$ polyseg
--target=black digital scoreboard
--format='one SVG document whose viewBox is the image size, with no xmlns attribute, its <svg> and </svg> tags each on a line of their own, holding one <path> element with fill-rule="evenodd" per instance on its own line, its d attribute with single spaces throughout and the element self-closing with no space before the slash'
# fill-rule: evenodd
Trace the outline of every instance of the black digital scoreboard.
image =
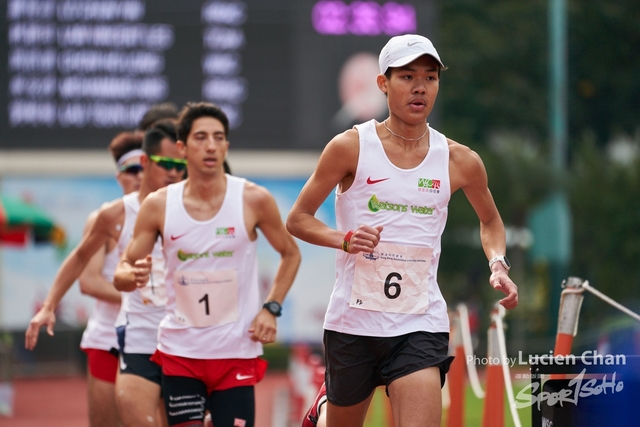
<svg viewBox="0 0 640 427">
<path fill-rule="evenodd" d="M 133 129 L 146 109 L 156 103 L 169 101 L 181 106 L 188 101 L 211 101 L 221 106 L 230 118 L 232 129 L 230 139 L 234 148 L 270 150 L 293 149 L 321 149 L 331 137 L 358 122 L 387 116 L 385 100 L 375 87 L 378 52 L 391 35 L 417 33 L 435 38 L 436 9 L 434 0 L 364 1 L 321 0 L 188 0 L 1 0 L 0 44 L 0 149 L 103 149 L 117 132 Z"/>
</svg>

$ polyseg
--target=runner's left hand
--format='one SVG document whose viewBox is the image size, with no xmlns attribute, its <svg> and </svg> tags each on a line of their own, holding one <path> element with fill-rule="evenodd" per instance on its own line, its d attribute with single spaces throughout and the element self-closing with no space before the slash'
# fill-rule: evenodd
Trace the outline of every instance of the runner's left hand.
<svg viewBox="0 0 640 427">
<path fill-rule="evenodd" d="M 248 332 L 251 334 L 251 340 L 265 344 L 270 343 L 275 341 L 277 330 L 276 318 L 265 309 L 261 309 L 260 311 L 254 319 Z"/>
<path fill-rule="evenodd" d="M 372 253 L 375 248 L 378 244 L 380 240 L 380 234 L 383 229 L 382 225 L 373 227 L 366 225 L 360 225 L 354 232 L 350 239 L 349 248 L 349 253 L 354 254 L 361 252 Z"/>
<path fill-rule="evenodd" d="M 133 270 L 135 282 L 137 287 L 140 288 L 146 286 L 149 280 L 150 274 L 152 267 L 152 259 L 151 255 L 147 255 L 145 258 L 138 260 L 134 263 Z"/>
<path fill-rule="evenodd" d="M 497 268 L 495 272 L 492 272 L 490 279 L 490 283 L 493 288 L 502 292 L 507 296 L 499 301 L 500 304 L 507 309 L 514 309 L 518 304 L 518 289 L 514 282 L 509 277 L 506 270 L 502 268 Z"/>
</svg>

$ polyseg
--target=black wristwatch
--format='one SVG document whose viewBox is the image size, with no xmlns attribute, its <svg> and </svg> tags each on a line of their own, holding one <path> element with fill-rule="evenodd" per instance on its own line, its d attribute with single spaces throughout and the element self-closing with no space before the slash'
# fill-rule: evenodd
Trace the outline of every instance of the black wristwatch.
<svg viewBox="0 0 640 427">
<path fill-rule="evenodd" d="M 281 304 L 276 301 L 269 301 L 265 303 L 264 303 L 262 307 L 264 308 L 273 315 L 279 318 L 282 314 L 282 308 Z"/>
</svg>

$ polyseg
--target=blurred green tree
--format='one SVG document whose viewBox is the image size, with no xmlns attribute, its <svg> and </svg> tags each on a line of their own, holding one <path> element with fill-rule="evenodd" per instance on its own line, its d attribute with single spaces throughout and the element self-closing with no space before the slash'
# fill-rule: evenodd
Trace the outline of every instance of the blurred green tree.
<svg viewBox="0 0 640 427">
<path fill-rule="evenodd" d="M 587 137 L 574 157 L 571 168 L 569 196 L 574 219 L 574 252 L 572 268 L 576 276 L 589 280 L 590 284 L 610 297 L 636 311 L 640 311 L 640 159 L 637 155 L 640 150 L 640 134 L 634 142 L 619 142 L 632 150 L 618 161 L 613 160 L 611 154 L 597 147 L 594 137 Z M 584 302 L 595 310 L 585 310 L 581 323 L 594 326 L 603 320 L 603 315 L 618 313 L 615 309 L 588 293 Z"/>
<path fill-rule="evenodd" d="M 514 131 L 529 136 L 545 144 L 548 133 L 548 0 L 532 0 L 524 2 L 509 0 L 449 0 L 440 3 L 440 29 L 438 45 L 444 61 L 450 68 L 443 74 L 439 103 L 444 133 L 461 142 L 472 145 L 487 141 L 488 135 L 498 130 Z M 585 131 L 595 132 L 598 145 L 602 146 L 619 133 L 633 134 L 637 130 L 640 113 L 640 60 L 640 2 L 633 0 L 568 0 L 568 122 L 571 147 L 577 147 L 576 142 Z"/>
<path fill-rule="evenodd" d="M 455 140 L 469 146 L 480 154 L 486 164 L 490 187 L 506 225 L 519 229 L 532 208 L 557 188 L 563 189 L 569 198 L 573 220 L 573 255 L 571 274 L 588 280 L 601 291 L 636 310 L 640 309 L 640 163 L 636 152 L 629 152 L 626 164 L 615 163 L 606 155 L 611 141 L 623 135 L 636 135 L 631 146 L 640 147 L 640 54 L 640 3 L 634 0 L 568 1 L 568 88 L 569 164 L 563 176 L 554 176 L 551 166 L 548 124 L 548 0 L 513 1 L 509 0 L 451 0 L 440 3 L 440 28 L 438 46 L 448 70 L 443 73 L 438 104 L 442 131 Z M 487 311 L 497 298 L 487 283 L 486 257 L 480 249 L 476 216 L 461 192 L 453 196 L 450 204 L 448 225 L 444 235 L 440 272 L 443 291 L 450 302 L 478 300 Z M 550 284 L 543 265 L 530 265 L 523 257 L 517 260 L 522 309 L 514 316 L 523 321 L 526 334 L 545 330 L 544 317 L 548 310 Z M 591 296 L 586 296 L 582 326 L 595 326 L 615 310 Z M 509 257 L 521 257 L 523 250 L 509 248 Z M 545 337 L 544 346 L 548 347 L 550 337 Z"/>
</svg>

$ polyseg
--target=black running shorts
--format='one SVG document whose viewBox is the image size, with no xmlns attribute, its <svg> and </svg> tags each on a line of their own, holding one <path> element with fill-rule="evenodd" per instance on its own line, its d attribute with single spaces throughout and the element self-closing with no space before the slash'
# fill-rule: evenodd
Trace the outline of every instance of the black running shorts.
<svg viewBox="0 0 640 427">
<path fill-rule="evenodd" d="M 116 328 L 117 337 L 120 348 L 120 354 L 119 361 L 120 373 L 137 375 L 161 386 L 161 380 L 162 370 L 161 366 L 152 361 L 151 358 L 152 354 L 145 354 L 127 353 L 123 352 L 125 339 L 125 326 L 121 326 Z"/>
<path fill-rule="evenodd" d="M 120 373 L 127 374 L 132 374 L 146 379 L 159 385 L 161 385 L 162 377 L 162 370 L 160 366 L 151 360 L 151 354 L 143 354 L 121 353 L 119 362 L 120 364 Z"/>
<path fill-rule="evenodd" d="M 364 401 L 376 387 L 383 385 L 387 386 L 396 379 L 426 368 L 436 366 L 440 368 L 441 386 L 443 385 L 453 357 L 448 355 L 449 333 L 439 333 L 417 332 L 395 337 L 378 337 L 358 336 L 325 330 L 324 337 L 326 371 L 325 376 L 328 401 L 337 406 L 350 406 Z"/>
</svg>

